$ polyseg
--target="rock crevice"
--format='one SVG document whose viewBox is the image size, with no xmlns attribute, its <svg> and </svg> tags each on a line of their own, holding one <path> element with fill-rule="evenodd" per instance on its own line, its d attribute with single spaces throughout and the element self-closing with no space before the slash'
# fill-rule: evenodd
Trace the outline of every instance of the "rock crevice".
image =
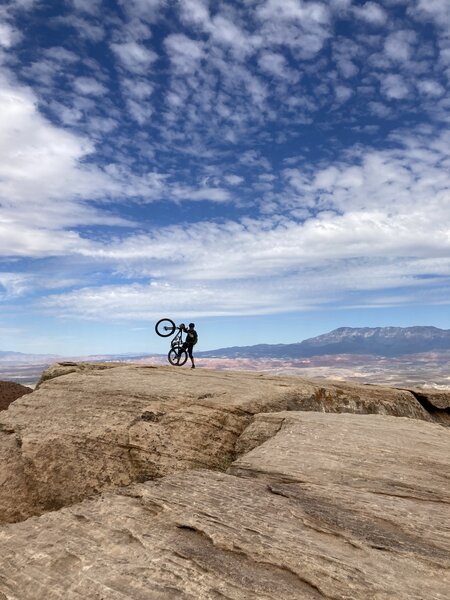
<svg viewBox="0 0 450 600">
<path fill-rule="evenodd" d="M 431 417 L 433 421 L 437 422 L 445 426 L 450 427 L 450 393 L 433 390 L 423 389 L 421 390 L 415 389 L 408 390 L 423 408 Z"/>
</svg>

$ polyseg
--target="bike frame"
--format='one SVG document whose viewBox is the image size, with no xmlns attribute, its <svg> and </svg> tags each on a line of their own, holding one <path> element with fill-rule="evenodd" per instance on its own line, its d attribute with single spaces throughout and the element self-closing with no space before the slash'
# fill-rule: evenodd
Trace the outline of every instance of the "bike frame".
<svg viewBox="0 0 450 600">
<path fill-rule="evenodd" d="M 173 339 L 171 341 L 171 348 L 174 349 L 177 347 L 181 346 L 183 343 L 182 335 L 182 331 L 178 326 L 177 328 L 177 332 Z"/>
</svg>

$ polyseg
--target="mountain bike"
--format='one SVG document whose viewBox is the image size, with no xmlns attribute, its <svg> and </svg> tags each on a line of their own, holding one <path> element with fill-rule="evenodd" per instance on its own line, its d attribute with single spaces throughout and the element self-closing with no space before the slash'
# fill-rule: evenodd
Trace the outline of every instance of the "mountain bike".
<svg viewBox="0 0 450 600">
<path fill-rule="evenodd" d="M 168 318 L 163 318 L 156 323 L 155 328 L 156 333 L 161 337 L 168 337 L 177 332 L 173 339 L 171 341 L 171 348 L 168 354 L 168 362 L 174 366 L 181 366 L 185 364 L 188 358 L 187 351 L 183 347 L 182 333 L 185 327 L 184 324 L 176 325 L 175 322 Z"/>
</svg>

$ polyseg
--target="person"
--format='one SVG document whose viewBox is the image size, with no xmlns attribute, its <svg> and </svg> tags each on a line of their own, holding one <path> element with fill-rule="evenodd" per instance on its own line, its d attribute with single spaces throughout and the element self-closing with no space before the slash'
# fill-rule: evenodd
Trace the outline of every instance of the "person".
<svg viewBox="0 0 450 600">
<path fill-rule="evenodd" d="M 193 346 L 197 343 L 198 339 L 198 335 L 195 329 L 195 324 L 190 322 L 187 330 L 183 325 L 182 329 L 186 334 L 186 338 L 183 344 L 182 349 L 187 351 L 189 357 L 191 361 L 191 368 L 195 370 L 195 364 L 193 354 Z"/>
</svg>

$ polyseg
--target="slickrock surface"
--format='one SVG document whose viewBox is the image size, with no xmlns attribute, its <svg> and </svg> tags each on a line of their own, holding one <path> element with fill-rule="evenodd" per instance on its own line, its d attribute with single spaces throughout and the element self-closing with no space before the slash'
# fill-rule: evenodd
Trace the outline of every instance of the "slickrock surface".
<svg viewBox="0 0 450 600">
<path fill-rule="evenodd" d="M 258 415 L 240 438 L 241 451 L 248 449 L 225 473 L 202 470 L 185 472 L 133 486 L 64 509 L 0 528 L 0 598 L 10 600 L 315 600 L 447 600 L 450 587 L 450 438 L 448 428 L 414 419 L 369 415 L 282 412 Z"/>
<path fill-rule="evenodd" d="M 4 381 L 0 381 L 0 411 L 6 410 L 10 404 L 19 398 L 23 396 L 32 392 L 33 390 L 30 388 L 14 382 Z"/>
<path fill-rule="evenodd" d="M 226 469 L 236 457 L 234 445 L 255 414 L 287 410 L 369 413 L 378 413 L 431 421 L 431 417 L 410 392 L 380 387 L 324 382 L 313 382 L 291 377 L 276 377 L 252 373 L 125 365 L 72 364 L 53 367 L 45 374 L 38 390 L 17 401 L 0 415 L 0 522 L 12 522 L 66 506 L 102 491 L 194 468 Z"/>
</svg>

